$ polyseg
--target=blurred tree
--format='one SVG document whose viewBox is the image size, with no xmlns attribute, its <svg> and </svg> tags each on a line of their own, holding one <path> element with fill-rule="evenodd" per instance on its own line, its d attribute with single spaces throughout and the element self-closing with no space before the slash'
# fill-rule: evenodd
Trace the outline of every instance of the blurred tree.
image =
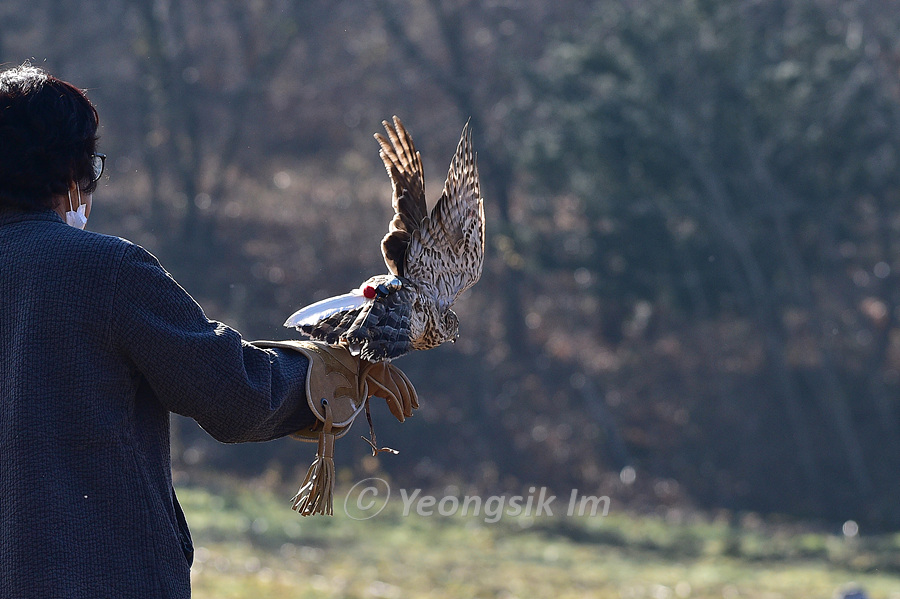
<svg viewBox="0 0 900 599">
<path fill-rule="evenodd" d="M 147 140 L 155 152 L 148 156 L 151 181 L 169 181 L 171 189 L 155 184 L 151 190 L 155 215 L 159 218 L 172 205 L 158 196 L 167 191 L 183 196 L 183 209 L 172 228 L 176 240 L 200 258 L 195 263 L 198 268 L 206 269 L 204 257 L 216 251 L 212 217 L 220 206 L 224 193 L 234 182 L 233 168 L 256 121 L 252 116 L 262 111 L 267 92 L 276 74 L 290 54 L 290 47 L 298 43 L 301 26 L 307 19 L 308 3 L 275 0 L 250 4 L 171 2 L 164 0 L 142 0 L 138 3 L 141 25 L 137 46 L 148 58 L 141 63 L 146 72 L 144 82 L 149 101 L 144 110 Z"/>
<path fill-rule="evenodd" d="M 580 231 L 588 252 L 568 252 L 550 237 L 537 250 L 547 268 L 588 269 L 602 284 L 594 290 L 608 303 L 645 301 L 691 318 L 749 318 L 766 359 L 760 373 L 775 383 L 768 401 L 733 396 L 729 373 L 710 368 L 717 399 L 742 412 L 756 405 L 778 413 L 763 426 L 772 426 L 783 416 L 789 427 L 778 427 L 787 438 L 780 451 L 798 453 L 807 502 L 860 507 L 876 493 L 875 463 L 886 447 L 896 448 L 898 438 L 894 408 L 883 381 L 889 333 L 880 334 L 873 361 L 861 369 L 848 366 L 848 354 L 870 352 L 869 348 L 835 346 L 835 322 L 863 298 L 847 287 L 836 248 L 852 234 L 859 198 L 872 198 L 880 206 L 900 190 L 896 169 L 898 109 L 895 86 L 881 61 L 879 41 L 868 36 L 852 5 L 841 3 L 646 2 L 599 4 L 590 36 L 561 39 L 550 47 L 536 70 L 535 85 L 541 92 L 527 111 L 536 124 L 528 135 L 529 165 L 549 192 L 566 188 L 576 193 L 582 214 L 592 225 Z M 883 426 L 881 441 L 862 440 L 861 428 L 874 410 Z M 833 488 L 835 468 L 847 468 L 850 485 Z M 881 231 L 881 255 L 888 260 L 886 231 Z M 890 330 L 893 316 L 885 315 L 881 326 Z M 893 306 L 893 297 L 876 300 Z"/>
<path fill-rule="evenodd" d="M 389 220 L 389 187 L 371 137 L 381 120 L 397 113 L 410 128 L 425 159 L 429 189 L 438 188 L 463 121 L 472 118 L 486 200 L 490 249 L 483 280 L 458 304 L 464 331 L 459 344 L 403 359 L 424 400 L 418 419 L 396 433 L 411 450 L 378 465 L 410 484 L 464 483 L 504 490 L 531 483 L 597 488 L 644 507 L 684 498 L 705 504 L 897 523 L 891 497 L 900 490 L 897 409 L 900 376 L 897 273 L 900 184 L 897 166 L 899 17 L 887 2 L 690 0 L 564 1 L 376 0 L 372 3 L 281 0 L 255 2 L 8 0 L 0 5 L 0 63 L 30 60 L 87 88 L 102 112 L 102 144 L 111 161 L 90 227 L 145 243 L 214 317 L 235 324 L 249 337 L 284 335 L 279 320 L 303 303 L 342 291 L 383 266 L 375 248 Z M 231 450 L 184 426 L 181 466 L 257 472 L 276 461 L 289 477 L 299 451 L 291 442 Z"/>
</svg>

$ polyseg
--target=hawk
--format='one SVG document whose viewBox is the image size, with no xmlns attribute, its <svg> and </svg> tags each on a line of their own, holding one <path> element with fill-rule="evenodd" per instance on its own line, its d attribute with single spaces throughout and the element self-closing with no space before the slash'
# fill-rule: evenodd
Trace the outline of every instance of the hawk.
<svg viewBox="0 0 900 599">
<path fill-rule="evenodd" d="M 394 115 L 393 124 L 383 121 L 387 137 L 376 133 L 380 155 L 392 183 L 392 205 L 395 213 L 380 247 L 389 274 L 376 275 L 349 293 L 320 301 L 298 310 L 284 324 L 326 343 L 346 346 L 352 354 L 372 362 L 390 361 L 411 351 L 430 349 L 458 336 L 459 320 L 451 307 L 460 294 L 476 283 L 482 272 L 485 233 L 483 201 L 469 123 L 464 126 L 441 196 L 429 215 L 426 205 L 423 168 L 421 158 L 401 120 Z"/>
</svg>

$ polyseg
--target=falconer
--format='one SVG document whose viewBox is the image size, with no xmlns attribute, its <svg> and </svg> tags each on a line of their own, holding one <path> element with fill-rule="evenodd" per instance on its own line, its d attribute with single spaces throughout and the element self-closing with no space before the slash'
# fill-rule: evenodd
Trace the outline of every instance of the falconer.
<svg viewBox="0 0 900 599">
<path fill-rule="evenodd" d="M 25 64 L 0 73 L 0 441 L 0 597 L 135 598 L 187 598 L 190 594 L 191 537 L 172 485 L 169 442 L 170 412 L 193 418 L 217 440 L 230 443 L 270 440 L 292 434 L 314 438 L 327 415 L 330 426 L 348 425 L 368 398 L 367 388 L 395 389 L 400 396 L 385 397 L 409 414 L 416 392 L 393 365 L 371 370 L 360 380 L 361 362 L 344 349 L 309 340 L 265 348 L 244 341 L 236 330 L 211 320 L 147 250 L 125 240 L 83 230 L 92 210 L 92 195 L 103 173 L 105 156 L 97 151 L 98 113 L 79 88 Z"/>
</svg>

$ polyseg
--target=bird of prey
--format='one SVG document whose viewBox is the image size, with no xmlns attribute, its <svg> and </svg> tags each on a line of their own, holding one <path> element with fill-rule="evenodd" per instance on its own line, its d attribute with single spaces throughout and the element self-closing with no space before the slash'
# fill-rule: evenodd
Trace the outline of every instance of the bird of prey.
<svg viewBox="0 0 900 599">
<path fill-rule="evenodd" d="M 388 274 L 376 275 L 349 293 L 319 301 L 296 312 L 284 323 L 316 339 L 335 345 L 344 345 L 355 355 L 372 362 L 390 361 L 411 351 L 430 349 L 458 336 L 459 322 L 451 307 L 459 295 L 477 282 L 482 272 L 485 233 L 483 201 L 469 124 L 464 126 L 441 196 L 429 215 L 426 205 L 423 166 L 411 137 L 399 119 L 394 115 L 393 124 L 382 121 L 388 137 L 375 133 L 382 159 L 392 183 L 392 205 L 395 213 L 381 245 Z"/>
</svg>

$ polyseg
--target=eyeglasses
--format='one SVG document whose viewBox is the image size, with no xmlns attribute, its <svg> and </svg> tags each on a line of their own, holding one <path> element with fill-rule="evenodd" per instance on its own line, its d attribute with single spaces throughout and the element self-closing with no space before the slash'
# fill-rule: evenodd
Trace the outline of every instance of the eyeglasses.
<svg viewBox="0 0 900 599">
<path fill-rule="evenodd" d="M 101 177 L 104 171 L 105 165 L 106 155 L 102 153 L 93 153 L 92 157 L 93 177 L 92 182 L 97 182 Z"/>
</svg>

